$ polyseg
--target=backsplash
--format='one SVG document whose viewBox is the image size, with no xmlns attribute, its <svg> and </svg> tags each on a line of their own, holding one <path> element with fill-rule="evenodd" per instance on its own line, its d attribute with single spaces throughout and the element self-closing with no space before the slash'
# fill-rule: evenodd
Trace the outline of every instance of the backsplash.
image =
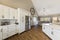
<svg viewBox="0 0 60 40">
<path fill-rule="evenodd" d="M 9 24 L 14 24 L 16 20 L 17 19 L 0 19 L 0 26 L 2 24 L 6 24 L 4 23 Z"/>
</svg>

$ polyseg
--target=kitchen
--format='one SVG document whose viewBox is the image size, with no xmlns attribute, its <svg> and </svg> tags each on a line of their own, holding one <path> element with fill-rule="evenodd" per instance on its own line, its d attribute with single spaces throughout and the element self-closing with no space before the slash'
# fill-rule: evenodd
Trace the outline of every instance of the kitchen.
<svg viewBox="0 0 60 40">
<path fill-rule="evenodd" d="M 0 40 L 2 40 L 12 36 L 16 34 L 19 34 L 30 29 L 30 25 L 27 24 L 30 24 L 29 19 L 30 18 L 30 12 L 24 9 L 21 8 L 18 8 L 16 9 L 2 4 L 0 4 Z M 29 23 L 26 23 L 27 21 L 26 20 L 28 20 Z M 27 26 L 25 26 L 26 24 Z M 29 27 L 28 29 L 27 27 Z M 27 16 L 27 17 L 26 16 Z M 26 19 L 25 19 L 26 18 Z M 26 29 L 25 29 L 26 28 Z"/>
<path fill-rule="evenodd" d="M 0 0 L 0 40 L 60 40 L 60 30 L 59 32 L 60 28 L 60 1 L 58 0 Z"/>
</svg>

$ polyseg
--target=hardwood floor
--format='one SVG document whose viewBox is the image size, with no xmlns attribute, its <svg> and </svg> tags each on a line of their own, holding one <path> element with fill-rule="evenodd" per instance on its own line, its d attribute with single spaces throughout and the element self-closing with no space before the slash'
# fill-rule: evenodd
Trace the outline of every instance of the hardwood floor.
<svg viewBox="0 0 60 40">
<path fill-rule="evenodd" d="M 39 28 L 32 28 L 32 29 L 21 34 L 18 34 L 11 37 L 5 40 L 52 40 L 46 36 L 42 31 L 41 27 L 37 27 Z"/>
</svg>

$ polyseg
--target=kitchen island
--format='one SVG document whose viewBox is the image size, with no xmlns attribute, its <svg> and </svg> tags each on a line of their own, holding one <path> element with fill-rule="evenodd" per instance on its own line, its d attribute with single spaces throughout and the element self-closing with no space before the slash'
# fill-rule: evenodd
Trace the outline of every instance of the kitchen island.
<svg viewBox="0 0 60 40">
<path fill-rule="evenodd" d="M 42 31 L 53 40 L 60 40 L 60 25 L 59 24 L 51 23 L 43 23 L 42 26 Z"/>
</svg>

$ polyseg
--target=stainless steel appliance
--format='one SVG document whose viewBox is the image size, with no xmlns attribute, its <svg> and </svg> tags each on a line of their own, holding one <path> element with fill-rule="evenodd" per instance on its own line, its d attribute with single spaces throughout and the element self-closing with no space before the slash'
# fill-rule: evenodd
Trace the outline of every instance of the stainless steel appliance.
<svg viewBox="0 0 60 40">
<path fill-rule="evenodd" d="M 27 31 L 31 28 L 30 25 L 30 17 L 29 16 L 25 16 L 25 31 Z"/>
</svg>

